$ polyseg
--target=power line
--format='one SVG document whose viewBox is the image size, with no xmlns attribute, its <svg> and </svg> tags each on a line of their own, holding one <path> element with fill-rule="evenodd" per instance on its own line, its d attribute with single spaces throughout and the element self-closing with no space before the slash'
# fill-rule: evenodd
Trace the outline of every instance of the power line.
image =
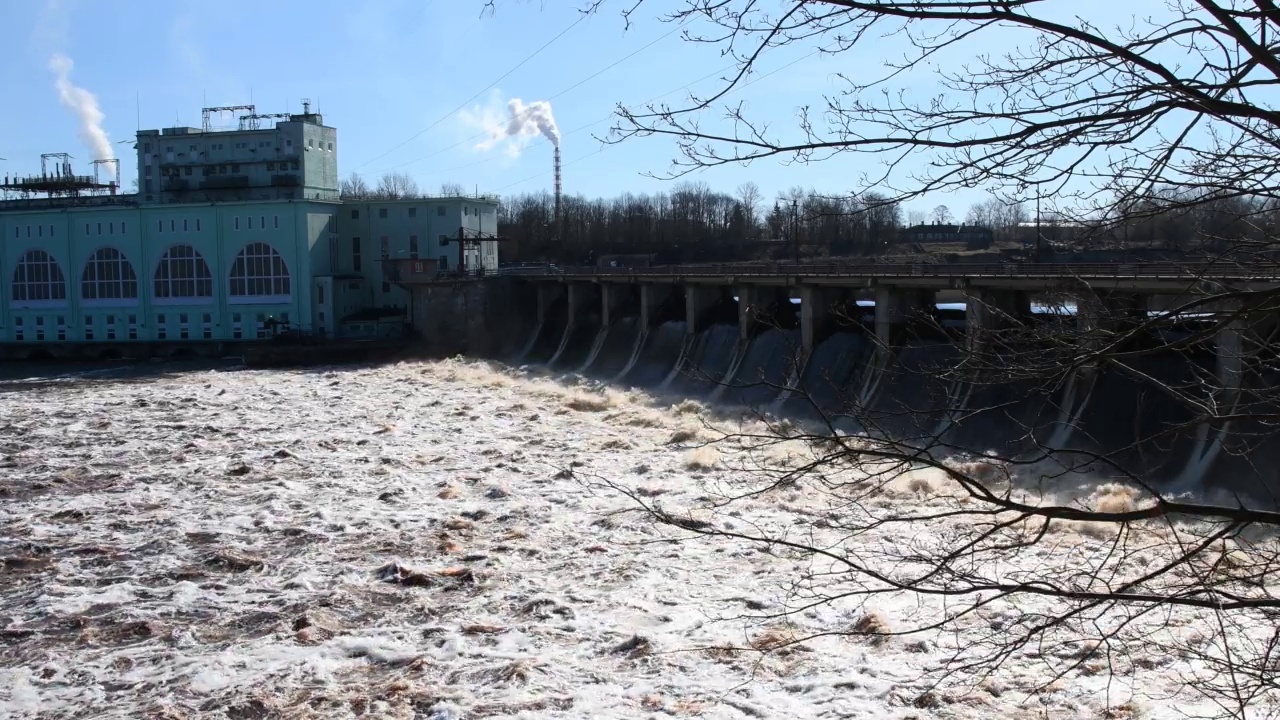
<svg viewBox="0 0 1280 720">
<path fill-rule="evenodd" d="M 682 28 L 683 24 L 675 27 L 652 41 L 585 78 L 546 99 L 547 102 L 557 99 L 630 59 L 670 36 Z M 506 122 L 481 131 L 471 136 L 446 147 L 421 157 L 383 169 L 381 172 L 387 172 L 432 158 L 506 127 Z"/>
<path fill-rule="evenodd" d="M 470 103 L 495 86 L 558 40 L 583 21 L 589 15 L 583 12 L 578 18 L 566 28 L 481 90 L 448 113 L 442 116 L 425 128 L 416 133 L 398 145 L 378 156 L 356 167 L 353 171 L 358 169 L 389 155 L 423 134 L 431 130 L 445 120 L 463 109 Z"/>
</svg>

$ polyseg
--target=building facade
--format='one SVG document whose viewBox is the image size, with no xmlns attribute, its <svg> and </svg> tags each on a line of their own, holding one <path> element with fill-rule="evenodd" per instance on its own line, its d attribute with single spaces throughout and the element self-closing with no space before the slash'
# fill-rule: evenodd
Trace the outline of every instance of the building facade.
<svg viewBox="0 0 1280 720">
<path fill-rule="evenodd" d="M 336 130 L 323 125 L 318 114 L 292 115 L 272 128 L 203 133 L 190 127 L 138 132 L 139 192 L 130 196 L 20 197 L 0 201 L 0 343 L 91 343 L 224 341 L 264 339 L 271 335 L 272 320 L 323 337 L 365 337 L 401 327 L 410 307 L 408 292 L 391 282 L 382 261 L 401 258 L 431 258 L 447 268 L 497 268 L 497 242 L 478 240 L 496 235 L 497 197 L 439 197 L 402 200 L 342 202 L 338 196 Z M 460 231 L 473 241 L 459 244 L 456 239 Z"/>
</svg>

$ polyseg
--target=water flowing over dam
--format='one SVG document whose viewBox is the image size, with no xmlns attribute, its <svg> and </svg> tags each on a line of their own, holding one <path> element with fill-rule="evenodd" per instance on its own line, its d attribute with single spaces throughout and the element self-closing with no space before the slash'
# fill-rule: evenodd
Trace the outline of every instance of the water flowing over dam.
<svg viewBox="0 0 1280 720">
<path fill-rule="evenodd" d="M 1253 495 L 1272 486 L 1265 460 L 1278 457 L 1267 428 L 1246 418 L 1206 420 L 1202 406 L 1229 402 L 1210 379 L 1221 379 L 1224 359 L 1209 341 L 1179 351 L 1135 352 L 1122 363 L 1064 369 L 1052 382 L 991 369 L 967 369 L 966 336 L 1007 298 L 991 292 L 982 298 L 945 298 L 930 291 L 876 292 L 873 299 L 846 293 L 835 303 L 831 288 L 818 293 L 792 287 L 611 285 L 528 283 L 538 290 L 538 318 L 523 325 L 517 350 L 502 359 L 684 398 L 826 425 L 839 432 L 879 434 L 914 443 L 934 454 L 988 454 L 1024 460 L 1047 456 L 1045 475 L 1080 471 L 1122 479 L 1128 472 L 1172 490 L 1210 483 Z M 1072 303 L 1065 310 L 1027 305 L 1023 312 L 1045 326 L 1083 323 Z M 1193 336 L 1194 330 L 1172 326 L 1160 332 Z M 1258 372 L 1248 383 L 1265 384 L 1275 379 Z M 930 318 L 928 323 L 904 321 L 910 312 Z M 1248 396 L 1247 382 L 1232 401 Z"/>
</svg>

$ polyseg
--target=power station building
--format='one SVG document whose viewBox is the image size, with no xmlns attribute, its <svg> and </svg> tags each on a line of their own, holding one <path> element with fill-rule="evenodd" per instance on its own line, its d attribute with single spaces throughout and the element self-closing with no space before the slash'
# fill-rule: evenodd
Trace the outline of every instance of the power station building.
<svg viewBox="0 0 1280 720">
<path fill-rule="evenodd" d="M 388 260 L 419 259 L 444 271 L 497 268 L 496 226 L 498 198 L 449 196 L 393 200 L 344 201 L 339 197 L 337 132 L 317 113 L 259 115 L 244 105 L 237 129 L 213 130 L 207 120 L 202 128 L 177 127 L 137 132 L 138 193 L 117 195 L 118 185 L 73 175 L 66 160 L 38 176 L 4 178 L 0 207 L 0 344 L 235 341 L 269 337 L 273 320 L 324 337 L 365 337 L 399 330 L 407 320 L 409 293 L 392 282 Z M 472 241 L 458 243 L 459 233 Z"/>
</svg>

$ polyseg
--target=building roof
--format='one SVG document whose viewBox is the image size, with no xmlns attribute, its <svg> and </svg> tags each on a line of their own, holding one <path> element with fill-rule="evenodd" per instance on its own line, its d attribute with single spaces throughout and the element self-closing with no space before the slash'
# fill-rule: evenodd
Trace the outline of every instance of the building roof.
<svg viewBox="0 0 1280 720">
<path fill-rule="evenodd" d="M 402 317 L 406 315 L 406 311 L 401 308 L 365 308 L 341 318 L 341 322 L 359 322 L 376 321 L 389 318 Z"/>
<path fill-rule="evenodd" d="M 433 195 L 408 198 L 385 199 L 381 198 L 355 198 L 342 200 L 343 204 L 378 204 L 387 205 L 462 200 L 476 202 L 496 204 L 500 204 L 500 195 L 482 193 L 481 194 Z"/>
</svg>

